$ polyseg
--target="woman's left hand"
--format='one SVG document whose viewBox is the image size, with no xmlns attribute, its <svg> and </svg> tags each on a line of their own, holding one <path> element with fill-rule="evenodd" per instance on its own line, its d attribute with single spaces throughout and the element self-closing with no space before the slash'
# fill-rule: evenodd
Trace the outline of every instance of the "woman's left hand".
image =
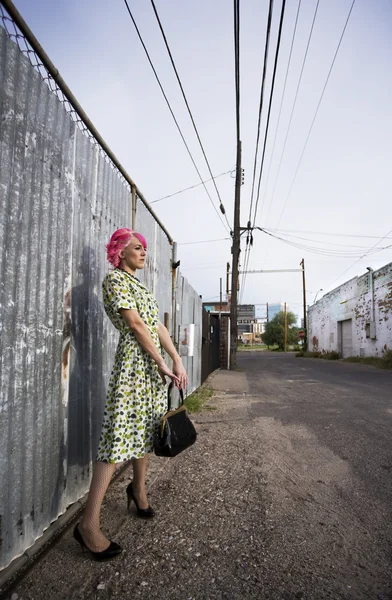
<svg viewBox="0 0 392 600">
<path fill-rule="evenodd" d="M 188 385 L 188 377 L 184 367 L 181 360 L 177 361 L 179 362 L 174 362 L 173 367 L 173 373 L 178 377 L 179 381 L 179 388 L 185 389 Z"/>
</svg>

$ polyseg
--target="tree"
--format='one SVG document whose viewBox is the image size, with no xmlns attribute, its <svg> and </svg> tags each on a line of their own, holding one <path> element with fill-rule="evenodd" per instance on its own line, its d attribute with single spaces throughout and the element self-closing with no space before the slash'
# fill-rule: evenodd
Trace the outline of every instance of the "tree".
<svg viewBox="0 0 392 600">
<path fill-rule="evenodd" d="M 284 313 L 282 310 L 267 324 L 266 329 L 263 335 L 263 342 L 269 346 L 278 345 L 280 350 L 284 350 Z M 287 320 L 287 345 L 290 345 L 298 343 L 298 329 L 295 325 L 297 319 L 293 312 L 287 312 L 286 318 Z"/>
</svg>

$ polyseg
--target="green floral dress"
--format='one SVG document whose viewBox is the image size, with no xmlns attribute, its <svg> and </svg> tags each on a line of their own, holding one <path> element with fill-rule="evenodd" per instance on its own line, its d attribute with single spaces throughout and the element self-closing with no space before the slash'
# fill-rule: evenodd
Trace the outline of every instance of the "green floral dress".
<svg viewBox="0 0 392 600">
<path fill-rule="evenodd" d="M 107 398 L 100 441 L 96 461 L 114 463 L 126 461 L 132 458 L 140 458 L 153 450 L 153 436 L 167 407 L 166 390 L 158 371 L 156 363 L 145 351 L 139 343 L 120 313 L 120 309 L 136 309 L 149 330 L 156 346 L 161 353 L 161 348 L 157 329 L 158 325 L 158 304 L 152 293 L 136 278 L 122 270 L 114 269 L 103 281 L 103 298 L 105 311 L 114 325 L 121 332 L 108 389 Z"/>
</svg>

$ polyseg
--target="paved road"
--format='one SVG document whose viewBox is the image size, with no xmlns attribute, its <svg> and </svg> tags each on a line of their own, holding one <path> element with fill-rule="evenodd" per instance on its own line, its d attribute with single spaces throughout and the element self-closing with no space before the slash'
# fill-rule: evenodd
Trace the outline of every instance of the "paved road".
<svg viewBox="0 0 392 600">
<path fill-rule="evenodd" d="M 252 412 L 258 416 L 267 416 L 277 418 L 285 425 L 301 424 L 316 436 L 320 442 L 348 464 L 370 496 L 375 495 L 378 501 L 385 503 L 386 514 L 391 518 L 392 504 L 392 372 L 361 365 L 316 359 L 299 359 L 290 353 L 240 353 L 238 364 L 246 373 L 250 391 L 262 397 L 260 403 L 252 405 Z"/>
<path fill-rule="evenodd" d="M 239 356 L 239 370 L 232 372 L 218 371 L 209 380 L 216 394 L 202 412 L 194 415 L 199 435 L 196 445 L 174 459 L 164 460 L 152 457 L 148 483 L 150 500 L 158 516 L 150 522 L 144 522 L 125 510 L 125 489 L 131 472 L 125 472 L 111 485 L 103 509 L 102 522 L 104 531 L 123 546 L 124 554 L 109 564 L 95 563 L 76 546 L 69 528 L 28 572 L 17 576 L 14 587 L 0 590 L 0 595 L 8 600 L 261 600 L 392 600 L 392 397 L 392 373 L 356 365 L 310 359 L 297 359 L 291 355 L 243 352 Z"/>
<path fill-rule="evenodd" d="M 303 514 L 315 536 L 314 559 L 330 562 L 321 552 L 323 542 L 339 564 L 331 565 L 331 571 L 338 573 L 334 585 L 340 580 L 342 585 L 333 586 L 337 597 L 368 598 L 392 598 L 392 372 L 361 365 L 315 359 L 300 359 L 289 353 L 240 353 L 238 363 L 240 368 L 246 375 L 250 393 L 261 398 L 250 405 L 250 413 L 258 417 L 269 418 L 282 426 L 281 432 L 288 443 L 277 451 L 276 463 L 284 470 L 285 486 L 293 494 L 297 488 L 301 502 L 309 505 Z M 298 510 L 292 508 L 292 531 L 301 531 L 301 520 Z M 336 519 L 329 519 L 330 533 L 326 532 L 326 514 L 330 517 L 335 513 Z M 310 509 L 312 503 L 319 507 L 316 511 Z M 325 570 L 321 569 L 319 575 L 326 576 Z M 308 537 L 304 526 L 304 540 Z M 290 514 L 283 506 L 283 513 Z"/>
</svg>

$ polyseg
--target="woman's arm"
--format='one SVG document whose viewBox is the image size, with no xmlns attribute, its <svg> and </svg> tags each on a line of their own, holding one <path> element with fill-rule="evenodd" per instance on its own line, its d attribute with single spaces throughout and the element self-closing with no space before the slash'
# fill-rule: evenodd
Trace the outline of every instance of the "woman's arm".
<svg viewBox="0 0 392 600">
<path fill-rule="evenodd" d="M 160 322 L 158 324 L 158 333 L 161 345 L 169 355 L 173 361 L 173 363 L 181 362 L 181 359 L 172 341 L 169 333 L 166 327 Z"/>
<path fill-rule="evenodd" d="M 173 361 L 173 371 L 175 375 L 179 378 L 180 382 L 180 387 L 186 388 L 188 384 L 188 378 L 184 367 L 183 366 L 181 358 L 177 352 L 168 332 L 167 328 L 159 321 L 158 328 L 158 333 L 160 341 L 162 346 L 172 359 Z"/>
<path fill-rule="evenodd" d="M 137 310 L 133 309 L 119 309 L 122 316 L 135 336 L 138 342 L 157 364 L 160 373 L 163 381 L 166 383 L 165 376 L 170 377 L 176 385 L 180 385 L 179 377 L 168 368 L 162 356 L 156 347 L 152 338 L 149 330 L 141 318 Z"/>
</svg>

